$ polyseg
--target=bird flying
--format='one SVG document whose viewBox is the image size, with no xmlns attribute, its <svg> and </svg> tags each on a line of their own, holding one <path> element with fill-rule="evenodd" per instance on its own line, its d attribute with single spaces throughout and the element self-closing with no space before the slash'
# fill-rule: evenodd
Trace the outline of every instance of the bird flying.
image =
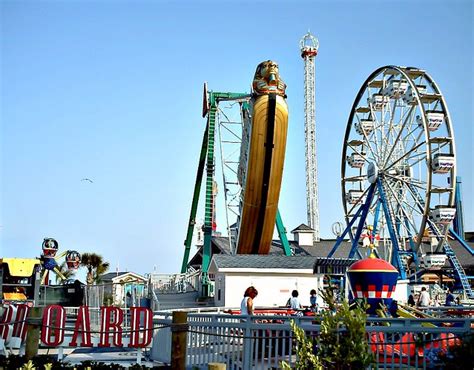
<svg viewBox="0 0 474 370">
<path fill-rule="evenodd" d="M 83 181 L 87 181 L 91 183 L 92 183 L 94 182 L 90 179 L 88 178 L 84 178 L 80 180 Z"/>
</svg>

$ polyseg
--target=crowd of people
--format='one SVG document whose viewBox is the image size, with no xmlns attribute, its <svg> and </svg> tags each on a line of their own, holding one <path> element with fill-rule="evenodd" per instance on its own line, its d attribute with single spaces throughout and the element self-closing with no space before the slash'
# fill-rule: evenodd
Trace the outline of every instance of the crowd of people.
<svg viewBox="0 0 474 370">
<path fill-rule="evenodd" d="M 423 307 L 453 306 L 460 305 L 460 299 L 455 297 L 451 289 L 447 288 L 444 303 L 439 293 L 435 295 L 433 299 L 431 297 L 426 287 L 422 287 L 420 293 L 415 295 L 410 294 L 407 302 L 408 306 L 424 308 Z M 307 311 L 317 312 L 319 308 L 317 301 L 317 293 L 315 289 L 310 289 L 309 296 L 310 306 L 303 306 L 300 301 L 298 290 L 293 290 L 286 303 L 286 307 L 298 311 L 309 310 Z M 258 296 L 258 291 L 254 286 L 250 286 L 245 290 L 243 298 L 241 302 L 241 315 L 254 315 L 254 299 Z"/>
<path fill-rule="evenodd" d="M 456 306 L 461 304 L 459 297 L 455 297 L 451 289 L 447 288 L 444 302 L 440 293 L 436 293 L 432 299 L 426 287 L 422 287 L 421 292 L 415 296 L 411 293 L 408 298 L 407 304 L 412 307 L 421 307 L 419 308 L 428 307 L 451 306 Z"/>
<path fill-rule="evenodd" d="M 314 312 L 318 311 L 317 294 L 315 289 L 311 289 L 310 294 L 310 306 L 306 307 L 302 305 L 299 299 L 299 294 L 298 290 L 293 290 L 290 297 L 285 306 L 294 310 L 310 310 Z M 243 298 L 240 307 L 242 315 L 254 315 L 254 299 L 257 297 L 258 293 L 257 289 L 252 285 L 245 290 Z"/>
</svg>

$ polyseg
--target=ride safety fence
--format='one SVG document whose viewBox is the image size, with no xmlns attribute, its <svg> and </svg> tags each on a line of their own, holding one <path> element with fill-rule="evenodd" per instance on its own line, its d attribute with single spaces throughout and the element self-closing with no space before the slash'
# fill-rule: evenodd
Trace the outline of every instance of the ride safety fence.
<svg viewBox="0 0 474 370">
<path fill-rule="evenodd" d="M 285 360 L 290 366 L 295 367 L 297 359 L 296 349 L 298 344 L 290 328 L 290 320 L 294 320 L 307 334 L 317 340 L 321 328 L 320 324 L 315 317 L 283 316 L 279 315 L 269 316 L 253 316 L 249 317 L 222 313 L 206 313 L 202 312 L 188 312 L 187 350 L 186 365 L 205 369 L 209 362 L 225 363 L 228 369 L 264 369 L 281 368 L 281 362 Z M 373 352 L 377 369 L 394 369 L 433 368 L 438 367 L 443 355 L 448 355 L 453 346 L 459 345 L 473 334 L 473 318 L 412 319 L 400 318 L 368 318 L 366 329 L 369 348 Z M 153 324 L 155 332 L 150 355 L 152 360 L 170 363 L 172 322 L 172 312 L 155 312 Z M 344 335 L 345 329 L 341 328 L 337 335 Z"/>
</svg>

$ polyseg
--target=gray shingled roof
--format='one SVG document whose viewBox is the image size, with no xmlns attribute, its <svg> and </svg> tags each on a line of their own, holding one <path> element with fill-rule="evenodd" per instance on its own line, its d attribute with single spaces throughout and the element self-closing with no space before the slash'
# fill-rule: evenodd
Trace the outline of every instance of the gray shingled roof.
<svg viewBox="0 0 474 370">
<path fill-rule="evenodd" d="M 313 232 L 315 230 L 313 229 L 307 225 L 303 223 L 297 227 L 290 232 L 293 233 L 297 231 L 309 232 Z"/>
<path fill-rule="evenodd" d="M 256 269 L 261 268 L 273 268 L 296 269 L 308 269 L 312 271 L 317 257 L 307 256 L 295 256 L 261 255 L 215 255 L 213 258 L 215 264 L 218 269 L 227 268 L 252 268 Z"/>
<path fill-rule="evenodd" d="M 319 242 L 315 242 L 313 246 L 300 246 L 294 241 L 289 241 L 293 254 L 296 256 L 321 257 L 327 257 L 337 241 L 333 239 L 326 240 L 322 238 Z M 472 270 L 474 267 L 474 258 L 461 244 L 451 239 L 449 243 L 462 266 L 467 270 Z M 212 252 L 214 256 L 221 255 L 230 255 L 229 241 L 227 237 L 212 237 Z M 348 241 L 343 241 L 338 248 L 332 257 L 335 258 L 347 258 L 352 244 Z M 284 250 L 279 240 L 273 240 L 270 249 L 269 256 L 284 256 Z M 192 258 L 189 264 L 193 266 L 199 267 L 202 262 L 202 246 Z M 378 251 L 380 257 L 385 258 L 383 244 L 381 241 Z M 468 243 L 474 250 L 474 243 L 468 242 Z M 257 257 L 255 254 L 251 257 Z"/>
<path fill-rule="evenodd" d="M 143 279 L 146 279 L 142 275 L 134 272 L 128 271 L 124 271 L 126 272 L 111 272 L 101 275 L 100 279 L 103 281 L 108 281 L 120 276 L 130 273 L 132 273 L 139 276 Z"/>
</svg>

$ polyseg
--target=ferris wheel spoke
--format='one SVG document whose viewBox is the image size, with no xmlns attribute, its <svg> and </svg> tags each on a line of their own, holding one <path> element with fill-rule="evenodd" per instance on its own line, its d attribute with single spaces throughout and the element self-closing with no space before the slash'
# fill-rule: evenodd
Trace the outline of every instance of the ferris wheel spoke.
<svg viewBox="0 0 474 370">
<path fill-rule="evenodd" d="M 363 160 L 369 164 L 371 161 L 366 157 L 366 153 L 358 150 L 356 147 L 349 144 L 348 147 L 350 148 L 357 154 L 363 158 Z"/>
<path fill-rule="evenodd" d="M 427 183 L 422 180 L 420 180 L 412 178 L 408 178 L 398 175 L 394 175 L 387 173 L 386 172 L 385 176 L 392 178 L 395 180 L 402 182 L 406 185 L 412 185 L 417 187 L 423 190 L 427 190 Z"/>
<path fill-rule="evenodd" d="M 406 183 L 407 193 L 406 198 L 407 200 L 412 199 L 411 203 L 413 204 L 412 208 L 421 216 L 423 216 L 425 204 L 425 201 L 421 194 L 427 194 L 427 187 L 411 182 L 413 183 Z"/>
<path fill-rule="evenodd" d="M 359 175 L 357 176 L 353 176 L 344 178 L 343 181 L 346 182 L 356 182 L 363 181 L 367 179 L 366 175 Z"/>
<path fill-rule="evenodd" d="M 363 200 L 365 196 L 368 192 L 370 188 L 371 187 L 367 187 L 359 197 L 356 202 L 352 206 L 349 210 L 348 214 L 352 214 L 352 212 L 355 208 L 359 206 L 363 203 L 365 203 L 361 200 Z M 374 195 L 375 197 L 375 192 Z"/>
<path fill-rule="evenodd" d="M 393 107 L 389 118 L 389 122 L 388 133 L 385 140 L 385 149 L 383 153 L 382 154 L 382 159 L 386 158 L 386 154 L 388 149 L 390 148 L 391 142 L 397 141 L 393 139 L 395 135 L 394 136 L 395 127 L 394 123 L 395 113 L 396 108 L 399 106 L 397 101 L 394 101 Z M 403 106 L 401 106 L 402 112 L 403 110 Z"/>
<path fill-rule="evenodd" d="M 419 152 L 419 158 L 415 161 L 410 163 L 410 164 L 412 167 L 424 160 L 426 159 L 426 152 Z M 417 157 L 415 156 L 411 157 L 407 159 L 409 160 Z"/>
<path fill-rule="evenodd" d="M 396 144 L 399 140 L 406 125 L 407 125 L 410 114 L 408 114 L 406 118 L 404 120 L 402 126 L 399 131 L 396 138 L 393 143 L 393 144 L 390 149 L 390 151 L 387 155 L 382 158 L 384 158 L 383 167 L 385 167 L 387 163 L 387 162 L 393 153 L 394 150 L 396 146 Z M 410 109 L 410 112 L 412 112 L 414 108 L 413 105 Z"/>
<path fill-rule="evenodd" d="M 425 141 L 419 143 L 413 147 L 403 155 L 393 162 L 387 167 L 384 168 L 385 172 L 386 171 L 390 169 L 397 164 L 397 163 L 406 158 L 411 154 L 414 152 L 423 145 L 425 144 Z"/>
<path fill-rule="evenodd" d="M 380 157 L 383 162 L 384 156 L 388 146 L 390 146 L 390 140 L 393 139 L 394 133 L 394 119 L 395 115 L 394 113 L 398 102 L 394 101 L 392 106 L 390 99 L 387 103 L 387 111 L 385 115 L 389 114 L 388 115 L 387 123 L 388 125 L 386 133 L 384 129 L 384 126 L 382 126 L 381 131 L 383 134 L 380 139 L 381 144 L 380 147 Z"/>
<path fill-rule="evenodd" d="M 370 108 L 370 115 L 374 120 L 374 129 L 371 134 L 372 139 L 373 137 L 373 142 L 375 146 L 375 151 L 378 155 L 379 154 L 378 141 L 377 135 L 376 134 L 381 126 L 382 128 L 383 126 L 383 117 L 379 117 L 382 119 L 380 120 L 379 120 L 376 112 L 373 108 L 372 104 L 369 104 Z M 379 161 L 379 156 L 374 154 L 374 157 L 378 159 Z M 372 96 L 371 95 L 368 100 L 372 100 Z M 367 140 L 368 142 L 368 137 Z"/>
<path fill-rule="evenodd" d="M 413 204 L 408 202 L 408 199 L 403 200 L 402 202 L 404 206 L 404 210 L 410 210 L 412 219 L 416 218 L 413 216 L 415 215 L 418 217 L 422 217 L 423 215 L 419 206 L 421 206 L 416 199 L 413 198 L 413 199 L 418 206 L 418 207 L 413 206 Z M 414 229 L 416 230 L 416 228 L 414 225 Z"/>
<path fill-rule="evenodd" d="M 380 136 L 379 141 L 380 139 L 380 145 L 376 148 L 378 148 L 379 156 L 380 160 L 383 160 L 384 150 L 389 139 L 390 133 L 390 127 L 388 128 L 385 126 L 392 124 L 392 118 L 390 114 L 391 109 L 390 108 L 390 101 L 386 102 L 387 108 L 385 110 L 385 104 L 382 108 L 380 124 L 380 128 L 379 132 Z M 388 114 L 388 119 L 387 117 Z"/>
<path fill-rule="evenodd" d="M 362 130 L 362 133 L 364 137 L 365 138 L 364 143 L 366 143 L 369 150 L 372 154 L 374 158 L 377 158 L 377 155 L 376 155 L 374 150 L 370 144 L 371 143 L 369 138 L 365 131 L 366 130 Z M 374 134 L 375 130 L 373 130 L 374 131 L 370 134 L 371 138 Z M 359 117 L 357 117 L 360 125 L 361 123 Z"/>
<path fill-rule="evenodd" d="M 405 186 L 404 185 L 405 193 L 405 194 L 409 194 L 414 203 L 417 207 L 414 206 L 407 201 L 407 196 L 405 196 L 404 202 L 410 209 L 421 217 L 423 216 L 424 205 L 420 202 L 418 195 L 413 194 L 413 190 L 408 184 L 404 182 Z"/>
<path fill-rule="evenodd" d="M 396 192 L 391 185 L 389 181 L 387 181 L 386 184 L 391 193 L 393 198 L 391 199 L 394 199 L 404 215 L 407 219 L 410 219 L 410 216 L 406 213 L 406 209 L 405 206 L 409 208 L 410 210 L 414 212 L 419 213 L 419 211 L 403 199 L 399 199 L 399 196 L 397 196 Z M 407 189 L 403 189 L 404 191 Z"/>
<path fill-rule="evenodd" d="M 424 152 L 418 152 L 414 154 L 414 155 L 407 158 L 407 161 L 410 165 L 412 167 L 414 166 L 426 158 L 426 151 L 422 151 Z M 412 160 L 418 157 L 418 159 L 413 162 L 409 162 Z"/>
<path fill-rule="evenodd" d="M 424 132 L 420 127 L 416 126 L 411 130 L 401 139 L 399 141 L 404 143 L 409 141 L 410 136 L 411 136 L 417 131 L 418 131 L 418 135 L 414 138 L 410 139 L 414 141 L 414 142 L 418 142 L 421 138 L 421 137 L 424 133 Z"/>
<path fill-rule="evenodd" d="M 417 206 L 419 210 L 420 214 L 422 214 L 424 213 L 425 201 L 423 200 L 424 198 L 418 192 L 416 187 L 412 186 L 408 186 L 409 193 Z"/>
</svg>

